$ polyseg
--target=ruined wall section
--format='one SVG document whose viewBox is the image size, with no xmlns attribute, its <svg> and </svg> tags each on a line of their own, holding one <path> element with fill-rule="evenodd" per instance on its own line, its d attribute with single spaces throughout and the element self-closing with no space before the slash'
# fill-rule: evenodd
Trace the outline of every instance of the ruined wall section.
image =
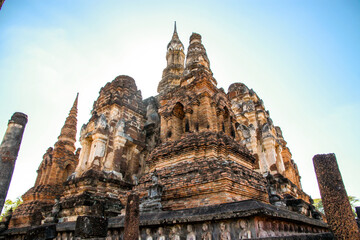
<svg viewBox="0 0 360 240">
<path fill-rule="evenodd" d="M 283 137 L 280 127 L 274 125 L 269 113 L 265 108 L 263 102 L 253 90 L 248 88 L 244 83 L 235 83 L 229 86 L 228 96 L 232 103 L 232 109 L 236 115 L 236 119 L 239 124 L 237 130 L 240 136 L 240 141 L 257 157 L 257 163 L 256 165 L 257 171 L 263 174 L 268 173 L 272 175 L 270 195 L 276 195 L 276 198 L 282 198 L 301 199 L 310 204 L 310 197 L 302 191 L 298 169 L 296 163 L 292 160 L 292 156 L 286 142 Z"/>
<path fill-rule="evenodd" d="M 197 133 L 188 133 L 186 137 L 176 141 L 170 141 L 162 144 L 153 151 L 147 161 L 150 173 L 156 171 L 159 176 L 160 182 L 164 187 L 164 192 L 161 202 L 164 210 L 172 210 L 197 207 L 251 199 L 256 199 L 264 202 L 268 202 L 268 197 L 266 187 L 266 181 L 260 174 L 253 171 L 253 165 L 255 160 L 246 149 L 238 144 L 230 137 L 222 133 L 216 133 L 208 131 Z M 145 190 L 149 188 L 151 184 L 151 174 L 146 174 L 140 181 L 139 191 L 142 192 L 142 198 L 146 195 Z"/>
<path fill-rule="evenodd" d="M 89 169 L 94 169 L 100 171 L 111 172 L 120 178 L 131 182 L 133 175 L 135 175 L 140 171 L 139 166 L 139 154 L 145 146 L 145 135 L 143 132 L 145 121 L 145 107 L 142 100 L 141 93 L 137 88 L 133 79 L 127 76 L 119 76 L 113 81 L 105 85 L 102 89 L 92 111 L 92 116 L 88 123 L 82 127 L 80 139 L 83 149 L 80 155 L 80 162 L 76 170 L 76 176 L 80 176 Z"/>
<path fill-rule="evenodd" d="M 76 133 L 77 125 L 77 112 L 78 96 L 77 96 L 63 127 L 57 141 L 54 146 L 54 148 L 50 147 L 43 156 L 43 160 L 38 169 L 38 175 L 34 187 L 31 188 L 22 196 L 23 202 L 14 212 L 10 222 L 9 227 L 19 227 L 36 225 L 40 225 L 44 217 L 49 214 L 55 199 L 59 198 L 63 191 L 63 182 L 73 173 L 78 162 L 79 150 L 75 152 Z"/>
<path fill-rule="evenodd" d="M 65 190 L 60 200 L 60 210 L 58 214 L 59 221 L 75 221 L 79 216 L 94 215 L 107 216 L 117 216 L 124 207 L 127 193 L 137 181 L 138 175 L 141 171 L 141 154 L 145 147 L 145 135 L 144 128 L 146 113 L 141 93 L 137 88 L 133 78 L 122 75 L 117 77 L 111 82 L 107 83 L 100 91 L 99 97 L 95 102 L 89 122 L 82 127 L 80 139 L 82 150 L 79 157 L 79 163 L 73 176 L 64 183 Z"/>
</svg>

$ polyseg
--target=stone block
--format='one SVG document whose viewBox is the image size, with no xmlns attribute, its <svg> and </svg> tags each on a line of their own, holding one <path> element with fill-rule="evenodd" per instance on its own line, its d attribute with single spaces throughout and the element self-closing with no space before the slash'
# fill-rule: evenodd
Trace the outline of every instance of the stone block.
<svg viewBox="0 0 360 240">
<path fill-rule="evenodd" d="M 44 225 L 37 227 L 29 229 L 26 234 L 25 239 L 26 240 L 41 240 L 54 239 L 56 236 L 56 225 L 54 224 L 50 224 L 52 225 Z"/>
<path fill-rule="evenodd" d="M 77 219 L 75 229 L 75 237 L 85 238 L 100 237 L 106 237 L 107 233 L 107 230 L 108 220 L 103 217 L 89 216 L 79 216 Z"/>
</svg>

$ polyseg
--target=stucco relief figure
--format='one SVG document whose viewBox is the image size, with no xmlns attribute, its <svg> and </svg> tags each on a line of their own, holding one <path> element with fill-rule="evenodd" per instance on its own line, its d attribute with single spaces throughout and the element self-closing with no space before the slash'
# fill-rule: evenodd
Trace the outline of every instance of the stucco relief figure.
<svg viewBox="0 0 360 240">
<path fill-rule="evenodd" d="M 113 234 L 113 240 L 119 240 L 120 239 L 118 231 L 115 230 Z"/>
<path fill-rule="evenodd" d="M 270 127 L 268 123 L 265 123 L 262 127 L 262 132 L 264 133 L 270 131 Z"/>
<path fill-rule="evenodd" d="M 241 123 L 238 127 L 238 131 L 241 131 L 243 138 L 246 139 L 250 138 L 251 136 L 250 130 L 244 125 L 242 124 Z"/>
<path fill-rule="evenodd" d="M 83 124 L 80 131 L 80 139 L 82 139 L 86 137 L 87 131 L 87 125 L 85 124 Z"/>
<path fill-rule="evenodd" d="M 180 230 L 180 226 L 173 226 L 171 229 L 170 235 L 170 239 L 173 240 L 180 240 L 180 236 L 179 232 Z"/>
<path fill-rule="evenodd" d="M 100 131 L 100 129 L 104 130 L 107 126 L 107 121 L 105 115 L 101 114 L 99 118 L 95 121 L 95 129 L 97 130 L 99 129 Z"/>
<path fill-rule="evenodd" d="M 268 237 L 268 235 L 265 229 L 265 227 L 264 222 L 260 220 L 259 222 L 258 220 L 258 232 L 257 234 L 259 238 L 264 237 Z"/>
<path fill-rule="evenodd" d="M 273 230 L 273 224 L 270 222 L 266 222 L 265 225 L 266 227 L 265 228 L 269 237 L 275 237 L 276 235 L 274 231 Z"/>
<path fill-rule="evenodd" d="M 193 230 L 193 229 L 192 225 L 188 225 L 187 228 L 188 233 L 186 239 L 189 240 L 196 240 L 196 236 Z"/>
<path fill-rule="evenodd" d="M 43 162 L 41 162 L 45 164 L 45 166 L 49 164 L 50 164 L 53 152 L 53 148 L 51 147 L 49 147 L 46 152 L 43 156 Z"/>
<path fill-rule="evenodd" d="M 63 232 L 61 236 L 62 240 L 67 240 L 68 238 L 67 233 L 65 232 Z"/>
<path fill-rule="evenodd" d="M 209 227 L 207 223 L 205 223 L 202 225 L 202 229 L 203 231 L 201 236 L 201 240 L 212 240 L 212 235 L 209 229 Z"/>
<path fill-rule="evenodd" d="M 149 188 L 148 192 L 148 196 L 151 198 L 161 197 L 162 195 L 162 187 L 159 187 L 158 181 L 159 179 L 158 175 L 156 171 L 156 169 L 151 175 L 152 185 L 153 186 Z"/>
<path fill-rule="evenodd" d="M 45 218 L 44 222 L 47 223 L 56 223 L 58 221 L 57 218 L 59 213 L 61 209 L 59 199 L 55 199 L 54 202 L 54 204 L 50 214 Z"/>
<path fill-rule="evenodd" d="M 279 225 L 279 231 L 281 236 L 286 236 L 287 234 L 284 229 L 285 228 L 284 223 L 285 222 L 280 222 Z"/>
<path fill-rule="evenodd" d="M 225 223 L 220 223 L 220 240 L 231 240 L 231 236 L 227 226 Z"/>
<path fill-rule="evenodd" d="M 153 240 L 153 237 L 151 235 L 151 229 L 147 228 L 146 231 L 146 240 Z"/>
<path fill-rule="evenodd" d="M 125 132 L 125 121 L 122 119 L 120 119 L 117 124 L 116 127 L 116 135 L 119 136 L 124 136 Z"/>
<path fill-rule="evenodd" d="M 239 235 L 239 239 L 251 239 L 251 232 L 248 225 L 249 225 L 247 221 L 242 219 L 242 220 L 239 221 L 240 232 Z"/>
<path fill-rule="evenodd" d="M 148 192 L 148 196 L 147 196 L 142 199 L 142 203 L 139 205 L 140 211 L 144 212 L 149 211 L 161 211 L 162 207 L 161 201 L 161 197 L 163 192 L 163 186 L 158 183 L 159 182 L 159 178 L 155 170 L 152 174 L 151 172 L 151 178 L 152 184 L 153 185 L 149 186 Z"/>
<path fill-rule="evenodd" d="M 160 121 L 160 118 L 158 113 L 157 112 L 156 104 L 155 103 L 154 101 L 150 101 L 150 103 L 147 107 L 147 109 L 146 116 L 147 120 L 145 124 L 146 125 L 153 123 L 156 125 L 158 125 Z"/>
<path fill-rule="evenodd" d="M 161 227 L 159 227 L 158 232 L 158 236 L 157 240 L 165 240 L 164 229 Z"/>
<path fill-rule="evenodd" d="M 153 173 L 152 171 L 151 177 L 152 183 L 155 184 L 153 185 L 158 184 L 158 175 L 156 171 L 156 169 Z"/>
<path fill-rule="evenodd" d="M 278 222 L 274 222 L 273 225 L 273 230 L 275 234 L 275 236 L 282 236 L 283 234 L 284 233 L 280 232 L 280 223 Z"/>
<path fill-rule="evenodd" d="M 107 236 L 105 240 L 112 240 L 112 235 L 110 230 L 107 231 Z"/>
<path fill-rule="evenodd" d="M 254 104 L 252 100 L 249 101 L 244 103 L 243 104 L 243 109 L 244 113 L 245 111 L 250 112 L 255 110 L 255 108 Z"/>
</svg>

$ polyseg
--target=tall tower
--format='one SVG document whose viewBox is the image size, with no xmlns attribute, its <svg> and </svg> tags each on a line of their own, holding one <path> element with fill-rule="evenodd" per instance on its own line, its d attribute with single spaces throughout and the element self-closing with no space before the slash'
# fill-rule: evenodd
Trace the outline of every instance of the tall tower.
<svg viewBox="0 0 360 240">
<path fill-rule="evenodd" d="M 185 71 L 179 80 L 180 84 L 175 86 L 170 81 L 167 87 L 172 90 L 163 93 L 160 91 L 159 99 L 160 133 L 161 144 L 157 145 L 146 160 L 147 170 L 140 180 L 139 191 L 145 191 L 151 182 L 153 172 L 157 172 L 164 190 L 161 199 L 161 204 L 164 210 L 174 210 L 204 206 L 250 199 L 256 199 L 260 201 L 269 202 L 265 186 L 265 179 L 259 174 L 253 171 L 255 159 L 249 152 L 244 145 L 238 143 L 239 137 L 236 131 L 236 117 L 231 109 L 231 103 L 223 90 L 216 87 L 217 83 L 210 68 L 210 63 L 199 34 L 193 33 L 190 38 L 190 43 L 187 54 Z M 249 182 L 245 183 L 241 177 L 240 172 L 245 174 Z M 165 83 L 163 79 L 159 86 Z"/>
<path fill-rule="evenodd" d="M 117 77 L 111 82 L 107 83 L 100 91 L 99 97 L 94 104 L 91 117 L 88 123 L 82 126 L 80 140 L 82 147 L 77 166 L 74 175 L 65 182 L 63 195 L 60 200 L 61 210 L 59 213 L 59 221 L 75 221 L 79 215 L 102 216 L 109 217 L 118 215 L 125 204 L 126 194 L 131 188 L 132 184 L 140 170 L 140 164 L 141 152 L 145 146 L 145 134 L 143 131 L 145 120 L 145 108 L 142 100 L 141 91 L 137 89 L 134 79 L 128 76 L 122 75 Z"/>
<path fill-rule="evenodd" d="M 184 47 L 178 36 L 176 25 L 175 21 L 173 35 L 171 40 L 167 46 L 167 51 L 166 55 L 167 65 L 163 71 L 162 78 L 158 86 L 158 93 L 161 94 L 170 90 L 180 85 L 180 80 L 182 76 L 184 69 L 184 59 L 185 61 Z"/>
<path fill-rule="evenodd" d="M 77 125 L 77 112 L 78 94 L 75 100 L 59 136 L 58 141 L 54 144 L 54 148 L 49 147 L 43 157 L 43 160 L 38 169 L 38 175 L 34 186 L 25 193 L 22 197 L 24 202 L 16 209 L 10 222 L 10 227 L 20 227 L 40 224 L 42 219 L 42 215 L 50 212 L 55 199 L 60 197 L 63 191 L 63 187 L 62 183 L 69 177 L 74 170 L 77 164 L 78 156 L 75 152 L 76 133 Z"/>
</svg>

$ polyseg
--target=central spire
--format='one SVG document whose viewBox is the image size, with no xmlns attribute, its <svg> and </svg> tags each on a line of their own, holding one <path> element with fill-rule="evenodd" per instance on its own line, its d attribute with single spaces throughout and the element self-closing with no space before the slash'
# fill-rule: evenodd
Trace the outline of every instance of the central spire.
<svg viewBox="0 0 360 240">
<path fill-rule="evenodd" d="M 180 79 L 183 73 L 184 69 L 185 54 L 184 53 L 184 46 L 180 40 L 177 31 L 176 20 L 174 23 L 174 30 L 173 35 L 171 40 L 167 46 L 166 61 L 167 59 L 167 67 L 163 71 L 162 79 L 158 86 L 158 91 L 160 94 L 168 91 L 180 85 Z"/>
<path fill-rule="evenodd" d="M 169 52 L 169 50 L 183 50 L 184 48 L 184 47 L 181 41 L 180 40 L 177 32 L 176 21 L 174 23 L 174 30 L 172 38 L 167 47 L 167 51 Z"/>
</svg>

